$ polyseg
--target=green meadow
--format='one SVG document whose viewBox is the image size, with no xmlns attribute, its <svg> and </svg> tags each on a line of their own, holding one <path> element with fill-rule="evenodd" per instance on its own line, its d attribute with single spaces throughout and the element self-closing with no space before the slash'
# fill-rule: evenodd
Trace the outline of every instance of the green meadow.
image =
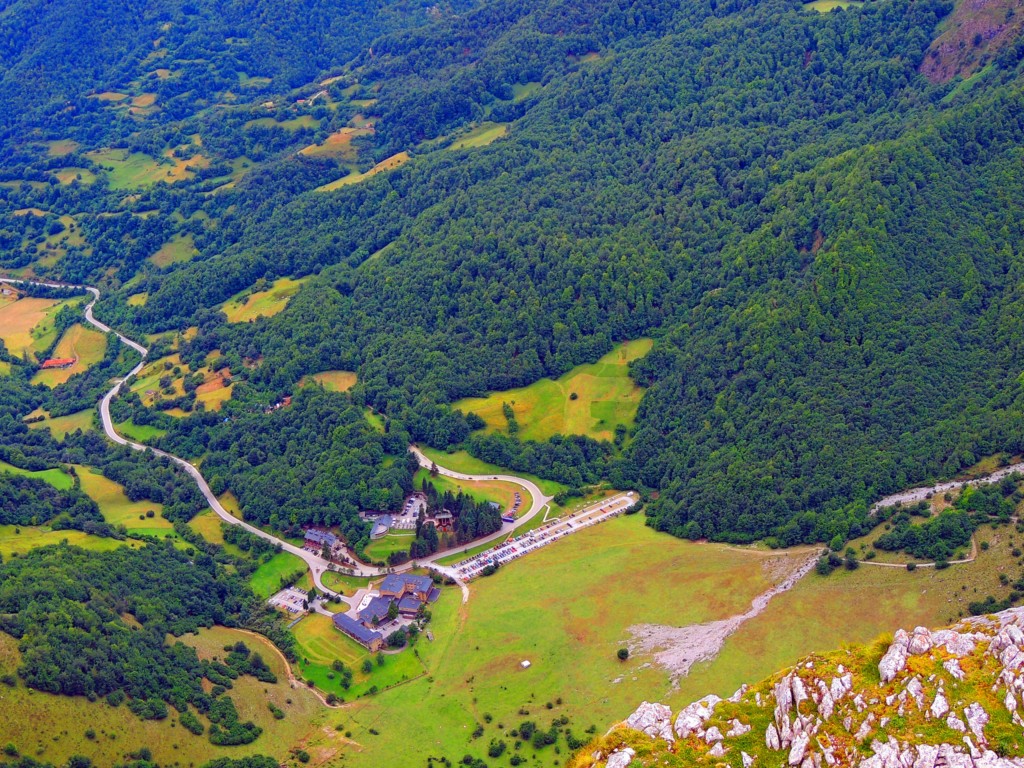
<svg viewBox="0 0 1024 768">
<path fill-rule="evenodd" d="M 30 429 L 48 429 L 53 437 L 58 440 L 63 440 L 67 434 L 80 430 L 86 432 L 94 429 L 94 417 L 95 411 L 89 409 L 59 417 L 51 417 L 44 411 L 37 411 L 30 414 L 30 416 L 44 415 L 43 420 L 33 422 L 28 425 Z"/>
<path fill-rule="evenodd" d="M 150 425 L 139 425 L 130 419 L 115 425 L 117 432 L 136 442 L 145 443 L 160 437 L 166 434 L 166 430 Z"/>
<path fill-rule="evenodd" d="M 177 538 L 171 522 L 164 518 L 162 505 L 149 501 L 140 501 L 134 502 L 128 499 L 123 486 L 105 477 L 97 471 L 84 466 L 76 466 L 82 490 L 98 504 L 105 520 L 112 525 L 123 525 L 129 535 L 149 535 L 163 537 L 170 536 Z"/>
<path fill-rule="evenodd" d="M 281 278 L 262 290 L 247 289 L 226 302 L 222 308 L 229 322 L 234 323 L 251 321 L 261 316 L 270 317 L 283 310 L 292 296 L 298 292 L 304 279 Z"/>
<path fill-rule="evenodd" d="M 508 123 L 484 122 L 456 139 L 448 148 L 451 150 L 455 150 L 487 146 L 508 133 Z"/>
<path fill-rule="evenodd" d="M 388 556 L 394 552 L 407 551 L 415 539 L 415 531 L 409 531 L 400 533 L 391 533 L 379 539 L 371 541 L 365 549 L 366 556 L 375 561 L 387 561 Z"/>
<path fill-rule="evenodd" d="M 845 9 L 852 7 L 856 8 L 861 6 L 865 3 L 855 0 L 815 0 L 812 2 L 805 3 L 803 7 L 806 10 L 815 11 L 821 13 L 827 13 L 837 8 Z"/>
<path fill-rule="evenodd" d="M 454 407 L 480 416 L 485 421 L 488 432 L 507 431 L 508 425 L 502 406 L 506 403 L 511 406 L 517 422 L 521 439 L 543 441 L 555 434 L 578 434 L 611 441 L 616 426 L 632 427 L 644 391 L 628 377 L 628 363 L 647 354 L 654 343 L 649 338 L 620 344 L 596 363 L 579 366 L 555 380 L 543 379 L 523 388 L 493 393 L 483 398 L 466 398 L 455 403 Z"/>
<path fill-rule="evenodd" d="M 48 483 L 59 490 L 68 490 L 72 488 L 74 484 L 74 478 L 62 469 L 57 468 L 38 471 L 32 471 L 20 468 L 0 460 L 0 472 L 7 472 L 12 474 L 25 476 L 44 481 Z"/>
<path fill-rule="evenodd" d="M 261 565 L 249 578 L 249 584 L 254 593 L 261 597 L 267 598 L 279 590 L 281 578 L 292 574 L 297 571 L 306 569 L 305 563 L 295 555 L 285 552 L 279 552 L 269 560 Z"/>
</svg>

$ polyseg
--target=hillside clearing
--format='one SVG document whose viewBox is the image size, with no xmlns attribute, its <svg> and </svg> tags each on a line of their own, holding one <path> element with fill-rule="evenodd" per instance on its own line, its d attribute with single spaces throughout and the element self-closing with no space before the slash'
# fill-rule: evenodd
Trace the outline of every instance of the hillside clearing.
<svg viewBox="0 0 1024 768">
<path fill-rule="evenodd" d="M 351 371 L 333 370 L 321 372 L 303 377 L 299 383 L 300 387 L 313 382 L 320 383 L 327 391 L 343 392 L 347 391 L 353 387 L 357 382 L 357 374 Z"/>
<path fill-rule="evenodd" d="M 105 477 L 96 470 L 83 466 L 76 466 L 82 490 L 98 504 L 105 520 L 112 525 L 125 527 L 129 535 L 175 536 L 172 523 L 164 518 L 162 505 L 151 501 L 129 501 L 123 486 Z"/>
<path fill-rule="evenodd" d="M 283 310 L 292 296 L 296 294 L 306 279 L 280 278 L 267 287 L 256 286 L 237 295 L 223 305 L 222 310 L 230 323 L 248 322 L 260 317 L 270 317 L 277 314 Z"/>
<path fill-rule="evenodd" d="M 107 346 L 106 334 L 80 324 L 76 324 L 68 328 L 50 354 L 51 358 L 74 359 L 75 363 L 67 368 L 38 370 L 31 380 L 32 384 L 43 384 L 51 389 L 65 382 L 76 374 L 84 372 L 97 363 L 103 360 Z"/>
<path fill-rule="evenodd" d="M 523 388 L 493 393 L 483 398 L 466 398 L 455 403 L 454 407 L 468 413 L 475 413 L 485 421 L 487 432 L 508 431 L 508 423 L 503 411 L 504 402 L 511 406 L 517 422 L 521 439 L 542 441 L 556 434 L 579 434 L 602 440 L 613 440 L 616 426 L 632 427 L 643 391 L 628 377 L 628 363 L 647 354 L 653 345 L 651 339 L 641 339 L 620 345 L 595 363 L 579 366 L 555 380 L 543 379 Z"/>
</svg>

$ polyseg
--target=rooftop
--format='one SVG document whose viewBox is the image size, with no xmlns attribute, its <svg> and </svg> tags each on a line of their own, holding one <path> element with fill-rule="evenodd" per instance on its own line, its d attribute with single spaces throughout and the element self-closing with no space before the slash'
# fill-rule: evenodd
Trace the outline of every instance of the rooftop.
<svg viewBox="0 0 1024 768">
<path fill-rule="evenodd" d="M 378 639 L 382 640 L 383 636 L 377 631 L 368 629 L 355 620 L 343 613 L 338 613 L 333 616 L 333 621 L 336 627 L 355 638 L 356 640 L 365 644 Z"/>
<path fill-rule="evenodd" d="M 406 596 L 399 603 L 399 611 L 418 611 L 423 602 L 412 596 Z"/>
<path fill-rule="evenodd" d="M 389 592 L 398 593 L 403 591 L 407 587 L 417 591 L 429 592 L 433 585 L 432 579 L 428 576 L 418 576 L 406 574 L 389 574 L 383 581 L 380 586 L 381 592 Z"/>
<path fill-rule="evenodd" d="M 323 531 L 314 529 L 309 529 L 305 531 L 304 538 L 308 541 L 314 541 L 318 543 L 332 545 L 338 541 L 337 536 L 327 531 Z"/>
<path fill-rule="evenodd" d="M 374 618 L 379 620 L 386 617 L 392 601 L 389 597 L 377 596 L 372 599 L 365 609 L 359 612 L 359 617 L 360 621 L 368 621 L 372 622 Z"/>
</svg>

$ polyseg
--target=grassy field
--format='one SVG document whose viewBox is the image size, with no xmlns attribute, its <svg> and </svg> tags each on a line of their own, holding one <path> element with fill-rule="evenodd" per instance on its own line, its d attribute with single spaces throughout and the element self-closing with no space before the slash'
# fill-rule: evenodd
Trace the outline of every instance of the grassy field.
<svg viewBox="0 0 1024 768">
<path fill-rule="evenodd" d="M 364 173 L 352 173 L 333 182 L 318 187 L 315 191 L 326 192 L 333 191 L 347 185 L 358 183 L 380 173 L 392 170 L 402 165 L 410 159 L 409 152 L 400 152 L 380 162 Z"/>
<path fill-rule="evenodd" d="M 175 235 L 157 251 L 148 258 L 157 267 L 163 268 L 178 263 L 189 260 L 199 254 L 194 245 L 192 233 L 188 233 L 184 235 Z"/>
<path fill-rule="evenodd" d="M 95 183 L 97 176 L 92 170 L 80 167 L 67 167 L 53 171 L 54 175 L 61 185 L 69 185 L 75 181 L 79 182 L 86 185 Z"/>
<path fill-rule="evenodd" d="M 202 402 L 208 411 L 218 411 L 231 397 L 234 385 L 221 376 L 217 375 L 212 375 L 196 389 L 196 402 Z"/>
<path fill-rule="evenodd" d="M 0 303 L 0 336 L 11 355 L 19 357 L 26 352 L 32 355 L 48 347 L 57 334 L 52 319 L 64 304 L 80 303 L 81 299 L 74 299 L 63 302 L 41 298 L 25 297 L 15 301 Z"/>
<path fill-rule="evenodd" d="M 166 765 L 197 766 L 219 756 L 239 757 L 251 754 L 271 754 L 284 762 L 289 750 L 304 742 L 308 751 L 325 759 L 338 750 L 341 736 L 320 726 L 328 713 L 309 691 L 289 688 L 284 662 L 265 639 L 237 630 L 218 627 L 181 640 L 196 647 L 201 657 L 224 656 L 223 646 L 241 639 L 251 648 L 257 650 L 278 677 L 278 684 L 261 683 L 249 677 L 237 680 L 231 694 L 242 720 L 253 720 L 265 730 L 262 736 L 249 746 L 216 747 L 204 736 L 194 736 L 179 725 L 175 715 L 162 721 L 141 721 L 124 706 L 115 709 L 102 702 L 89 703 L 84 697 L 66 697 L 30 691 L 22 685 L 0 690 L 0 705 L 6 715 L 0 719 L 0 743 L 12 743 L 25 755 L 32 755 L 40 761 L 64 764 L 71 755 L 87 755 L 97 765 L 113 765 L 124 761 L 126 753 L 144 746 L 150 749 L 154 760 Z M 20 662 L 15 639 L 0 632 L 0 671 L 11 674 Z M 275 721 L 266 702 L 270 701 L 287 713 L 284 719 Z M 84 732 L 91 727 L 97 736 L 89 740 Z"/>
<path fill-rule="evenodd" d="M 75 364 L 65 369 L 38 370 L 31 380 L 31 384 L 41 384 L 53 388 L 67 381 L 73 375 L 84 372 L 104 358 L 107 345 L 106 335 L 96 330 L 88 328 L 81 324 L 75 324 L 67 329 L 54 349 L 51 353 L 51 358 L 76 358 Z"/>
<path fill-rule="evenodd" d="M 446 469 L 465 474 L 508 474 L 508 470 L 488 463 L 474 457 L 464 450 L 448 452 L 420 445 L 418 447 L 424 455 Z M 545 495 L 553 496 L 566 489 L 565 485 L 556 482 L 516 472 L 516 476 L 521 476 L 535 483 Z"/>
<path fill-rule="evenodd" d="M 0 525 L 0 556 L 8 558 L 16 554 L 24 554 L 33 549 L 66 541 L 70 544 L 92 551 L 109 551 L 122 546 L 140 547 L 144 544 L 139 541 L 122 541 L 94 536 L 75 530 L 53 530 L 45 526 L 22 526 Z"/>
<path fill-rule="evenodd" d="M 147 500 L 135 502 L 129 500 L 123 486 L 105 477 L 97 471 L 83 466 L 76 466 L 82 489 L 89 496 L 98 504 L 105 520 L 112 525 L 124 525 L 130 535 L 176 536 L 173 531 L 173 525 L 162 516 L 163 509 L 162 505 Z M 154 513 L 152 517 L 146 516 L 149 511 Z"/>
<path fill-rule="evenodd" d="M 93 429 L 93 416 L 95 412 L 91 410 L 85 411 L 80 411 L 76 414 L 70 414 L 63 416 L 52 417 L 44 411 L 39 410 L 31 412 L 30 416 L 41 416 L 46 417 L 41 421 L 36 421 L 29 425 L 29 429 L 48 429 L 55 439 L 62 440 L 70 433 L 78 429 L 87 432 Z"/>
<path fill-rule="evenodd" d="M 521 486 L 499 480 L 467 481 L 440 475 L 430 477 L 429 470 L 421 468 L 414 476 L 414 484 L 417 489 L 421 487 L 422 480 L 429 480 L 440 493 L 450 491 L 456 494 L 461 491 L 466 493 L 477 501 L 493 501 L 500 504 L 503 512 L 511 507 L 514 501 L 514 493 L 519 492 L 522 498 L 520 512 L 524 512 L 529 509 L 532 504 L 532 496 Z"/>
<path fill-rule="evenodd" d="M 165 176 L 166 170 L 157 160 L 146 154 L 137 152 L 133 153 L 123 149 L 103 149 L 87 153 L 88 157 L 107 171 L 111 188 L 121 190 L 138 188 L 151 185 Z"/>
<path fill-rule="evenodd" d="M 321 578 L 324 584 L 331 589 L 346 594 L 353 592 L 368 585 L 369 581 L 368 579 L 350 576 L 330 571 L 323 574 Z"/>
<path fill-rule="evenodd" d="M 74 152 L 80 148 L 80 144 L 74 140 L 68 139 L 46 141 L 44 143 L 49 157 L 63 157 Z"/>
<path fill-rule="evenodd" d="M 513 103 L 520 103 L 541 90 L 543 84 L 538 81 L 533 81 L 523 84 L 515 84 L 512 86 L 513 92 Z"/>
<path fill-rule="evenodd" d="M 486 422 L 488 431 L 505 431 L 508 425 L 502 410 L 503 402 L 511 405 L 520 429 L 519 434 L 523 440 L 545 440 L 555 434 L 578 434 L 606 440 L 613 439 L 616 425 L 632 426 L 643 391 L 628 376 L 627 363 L 647 354 L 654 343 L 649 339 L 641 339 L 620 345 L 596 363 L 579 366 L 556 380 L 543 379 L 527 387 L 492 394 L 484 398 L 468 398 L 453 404 L 457 409 L 478 414 Z"/>
<path fill-rule="evenodd" d="M 851 7 L 860 7 L 865 3 L 854 0 L 814 0 L 813 2 L 805 3 L 803 7 L 805 10 L 816 11 L 820 13 L 826 13 L 838 8 L 845 9 Z"/>
<path fill-rule="evenodd" d="M 681 704 L 708 693 L 731 693 L 741 682 L 760 679 L 807 653 L 832 650 L 844 644 L 869 642 L 882 633 L 919 625 L 938 627 L 955 621 L 966 609 L 966 604 L 991 594 L 1002 597 L 1009 590 L 999 584 L 999 573 L 1009 573 L 1012 580 L 1021 569 L 1012 556 L 1013 541 L 1020 543 L 1022 537 L 1006 527 L 995 531 L 985 526 L 977 534 L 980 541 L 988 541 L 991 549 L 981 552 L 975 562 L 937 571 L 931 568 L 909 572 L 901 568 L 886 568 L 863 564 L 855 571 L 840 570 L 825 579 L 811 573 L 791 591 L 777 597 L 759 617 L 745 624 L 726 643 L 720 656 L 711 663 L 698 666 L 681 683 L 679 693 L 666 703 Z"/>
<path fill-rule="evenodd" d="M 310 115 L 302 115 L 298 117 L 282 121 L 278 121 L 272 117 L 256 118 L 245 123 L 245 128 L 258 127 L 276 127 L 291 131 L 295 131 L 304 128 L 315 128 L 319 126 L 319 120 Z"/>
<path fill-rule="evenodd" d="M 366 556 L 375 561 L 386 561 L 391 552 L 406 551 L 415 539 L 415 531 L 400 533 L 391 533 L 379 539 L 372 541 L 365 549 Z"/>
<path fill-rule="evenodd" d="M 405 750 L 408 765 L 424 764 L 428 755 L 462 755 L 468 753 L 484 758 L 490 739 L 530 718 L 546 729 L 555 716 L 566 715 L 578 736 L 592 723 L 602 727 L 632 710 L 642 699 L 659 700 L 671 689 L 665 672 L 633 663 L 626 667 L 614 657 L 632 623 L 695 623 L 740 613 L 769 583 L 762 557 L 668 538 L 645 527 L 639 516 L 619 518 L 581 532 L 472 584 L 473 598 L 463 607 L 448 589 L 434 612 L 433 643 L 421 641 L 418 647 L 430 675 L 372 698 L 358 699 L 340 718 L 365 750 L 353 750 L 346 765 L 368 767 L 399 748 Z M 546 765 L 559 758 L 549 747 L 539 754 Z M 477 723 L 484 725 L 484 737 L 473 741 L 470 735 Z M 422 735 L 412 744 L 405 738 L 410 729 Z M 532 761 L 533 749 L 525 744 L 520 753 Z M 518 666 L 523 659 L 532 661 L 529 670 Z M 485 725 L 485 713 L 494 721 Z"/>
<path fill-rule="evenodd" d="M 353 387 L 357 381 L 357 376 L 354 372 L 338 370 L 331 370 L 309 375 L 302 378 L 299 383 L 299 387 L 312 382 L 322 384 L 327 391 L 342 392 L 347 391 Z"/>
<path fill-rule="evenodd" d="M 136 425 L 133 420 L 129 419 L 116 425 L 117 431 L 127 437 L 136 442 L 143 443 L 161 437 L 166 434 L 166 430 L 150 425 Z"/>
<path fill-rule="evenodd" d="M 621 517 L 581 532 L 472 584 L 473 597 L 458 615 L 434 621 L 435 646 L 445 645 L 439 654 L 425 658 L 431 676 L 353 704 L 342 716 L 355 741 L 368 747 L 350 753 L 348 766 L 368 766 L 403 743 L 404 734 L 414 727 L 424 736 L 409 754 L 410 764 L 424 761 L 428 754 L 484 756 L 489 740 L 528 718 L 546 728 L 552 717 L 565 713 L 577 735 L 592 722 L 602 728 L 631 712 L 641 700 L 658 700 L 678 707 L 710 692 L 727 695 L 745 681 L 756 681 L 808 653 L 868 641 L 897 627 L 938 626 L 956 618 L 968 601 L 1005 593 L 997 574 L 1020 571 L 1011 550 L 1023 538 L 1006 528 L 978 532 L 991 546 L 972 564 L 942 571 L 891 569 L 863 565 L 856 572 L 838 571 L 828 579 L 809 574 L 794 589 L 775 598 L 764 613 L 741 626 L 714 661 L 699 665 L 673 690 L 666 672 L 639 656 L 623 664 L 614 658 L 615 649 L 625 644 L 630 624 L 644 623 L 683 626 L 739 614 L 768 586 L 772 569 L 764 566 L 780 554 L 675 540 L 647 529 L 639 516 Z M 475 742 L 468 735 L 488 712 L 494 719 Z M 433 713 L 428 724 L 416 719 L 424 710 Z M 563 703 L 549 711 L 544 704 L 560 697 Z M 525 658 L 532 662 L 526 671 L 517 666 Z M 549 747 L 542 762 L 555 757 Z"/>
<path fill-rule="evenodd" d="M 149 296 L 149 292 L 140 292 L 129 296 L 126 301 L 128 306 L 139 307 L 145 305 Z"/>
<path fill-rule="evenodd" d="M 0 472 L 7 472 L 13 474 L 34 478 L 46 482 L 59 490 L 68 490 L 72 488 L 74 484 L 73 477 L 63 470 L 58 468 L 38 471 L 31 471 L 23 469 L 2 461 L 0 461 Z"/>
<path fill-rule="evenodd" d="M 449 146 L 449 150 L 456 150 L 481 147 L 486 146 L 508 134 L 508 123 L 484 122 L 460 137 Z"/>
<path fill-rule="evenodd" d="M 368 128 L 344 127 L 327 137 L 323 143 L 311 145 L 300 150 L 300 154 L 312 157 L 323 157 L 334 158 L 349 162 L 355 162 L 358 154 L 352 144 L 352 140 L 361 136 L 371 135 L 373 131 Z"/>
<path fill-rule="evenodd" d="M 222 310 L 227 317 L 229 322 L 235 323 L 251 321 L 261 316 L 268 317 L 275 315 L 284 309 L 291 297 L 297 293 L 305 279 L 295 280 L 288 278 L 280 278 L 264 290 L 254 292 L 250 289 L 244 291 L 224 304 Z"/>
<path fill-rule="evenodd" d="M 297 571 L 306 569 L 305 563 L 295 555 L 286 552 L 282 552 L 275 555 L 268 561 L 260 566 L 249 578 L 249 584 L 256 595 L 266 598 L 280 590 L 280 579 Z"/>
<path fill-rule="evenodd" d="M 424 665 L 413 651 L 408 648 L 398 653 L 385 655 L 383 665 L 374 664 L 371 673 L 366 673 L 361 670 L 362 661 L 371 655 L 360 645 L 336 629 L 329 618 L 319 614 L 310 614 L 292 629 L 297 641 L 300 660 L 294 671 L 304 679 L 313 681 L 317 687 L 347 700 L 361 696 L 375 685 L 378 690 L 405 683 L 424 674 Z M 343 689 L 336 674 L 332 671 L 331 666 L 335 660 L 340 660 L 354 671 L 352 686 L 347 691 Z M 428 641 L 423 641 L 416 646 L 421 654 Z"/>
</svg>

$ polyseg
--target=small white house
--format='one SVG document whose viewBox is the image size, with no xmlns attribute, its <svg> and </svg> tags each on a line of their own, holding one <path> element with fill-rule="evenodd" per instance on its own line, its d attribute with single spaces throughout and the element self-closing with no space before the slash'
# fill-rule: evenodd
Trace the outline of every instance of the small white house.
<svg viewBox="0 0 1024 768">
<path fill-rule="evenodd" d="M 531 662 L 528 660 L 523 660 L 520 664 L 520 665 L 523 669 L 527 669 L 531 666 Z"/>
</svg>

